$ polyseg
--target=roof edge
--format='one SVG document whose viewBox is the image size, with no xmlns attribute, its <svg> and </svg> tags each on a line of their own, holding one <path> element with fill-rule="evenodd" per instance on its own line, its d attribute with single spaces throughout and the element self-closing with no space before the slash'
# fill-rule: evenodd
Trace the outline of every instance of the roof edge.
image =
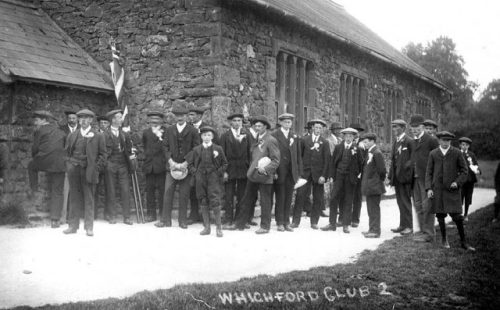
<svg viewBox="0 0 500 310">
<path fill-rule="evenodd" d="M 106 94 L 110 94 L 114 93 L 114 89 L 105 89 L 97 87 L 83 86 L 78 84 L 74 84 L 58 82 L 40 79 L 14 76 L 16 77 L 13 80 L 13 82 L 17 81 L 21 81 L 25 82 L 32 83 L 42 84 L 55 86 L 68 88 L 72 88 L 81 90 L 85 91 L 89 91 Z"/>
</svg>

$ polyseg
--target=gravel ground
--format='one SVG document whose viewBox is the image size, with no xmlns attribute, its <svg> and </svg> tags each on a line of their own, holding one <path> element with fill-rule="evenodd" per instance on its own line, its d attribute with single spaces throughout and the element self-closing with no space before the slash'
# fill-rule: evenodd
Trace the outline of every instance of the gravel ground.
<svg viewBox="0 0 500 310">
<path fill-rule="evenodd" d="M 382 234 L 380 239 L 365 239 L 360 233 L 367 230 L 368 222 L 365 203 L 363 204 L 360 227 L 351 229 L 351 233 L 314 231 L 309 226 L 309 218 L 303 218 L 301 226 L 293 232 L 277 232 L 275 225 L 268 235 L 257 235 L 253 232 L 256 228 L 244 231 L 225 231 L 224 238 L 215 238 L 215 228 L 210 236 L 200 237 L 201 225 L 194 225 L 185 230 L 175 227 L 161 229 L 154 227 L 152 223 L 129 226 L 122 224 L 111 225 L 105 222 L 97 221 L 94 228 L 95 237 L 87 237 L 83 228 L 73 235 L 64 235 L 61 229 L 42 227 L 23 229 L 0 227 L 0 308 L 24 305 L 34 306 L 115 297 L 125 297 L 143 290 L 165 289 L 181 283 L 217 282 L 230 281 L 261 274 L 273 275 L 294 270 L 306 270 L 312 267 L 352 262 L 359 253 L 366 249 L 375 249 L 380 243 L 397 235 L 389 231 L 398 225 L 399 212 L 394 198 L 382 201 Z M 494 190 L 476 189 L 471 212 L 493 202 Z M 327 224 L 327 218 L 320 218 L 320 226 Z"/>
</svg>

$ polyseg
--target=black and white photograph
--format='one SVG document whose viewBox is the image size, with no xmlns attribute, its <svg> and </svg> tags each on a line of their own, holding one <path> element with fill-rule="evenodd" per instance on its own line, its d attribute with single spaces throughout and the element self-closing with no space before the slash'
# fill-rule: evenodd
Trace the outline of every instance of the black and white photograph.
<svg viewBox="0 0 500 310">
<path fill-rule="evenodd" d="M 466 1 L 328 0 L 0 0 L 0 309 L 100 310 L 105 309 L 191 310 L 240 309 L 500 309 L 500 101 L 500 2 L 493 0 Z"/>
</svg>

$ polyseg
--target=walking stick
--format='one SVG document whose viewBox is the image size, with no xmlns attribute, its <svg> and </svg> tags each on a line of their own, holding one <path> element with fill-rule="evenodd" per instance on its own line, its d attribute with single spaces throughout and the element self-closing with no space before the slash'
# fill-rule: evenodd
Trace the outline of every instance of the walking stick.
<svg viewBox="0 0 500 310">
<path fill-rule="evenodd" d="M 133 172 L 133 177 L 135 180 L 135 184 L 137 195 L 138 205 L 140 210 L 141 222 L 142 223 L 146 222 L 145 221 L 144 216 L 144 212 L 142 203 L 142 199 L 141 195 L 140 188 L 136 171 Z"/>
<path fill-rule="evenodd" d="M 133 189 L 134 203 L 136 212 L 137 222 L 138 223 L 140 223 L 139 211 L 138 204 L 136 189 L 136 186 L 134 176 L 135 171 L 134 173 L 131 174 L 132 185 Z"/>
</svg>

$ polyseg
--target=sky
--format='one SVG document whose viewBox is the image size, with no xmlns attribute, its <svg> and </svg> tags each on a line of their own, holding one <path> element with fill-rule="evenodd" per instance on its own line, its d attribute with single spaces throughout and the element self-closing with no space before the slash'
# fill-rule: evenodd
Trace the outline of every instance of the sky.
<svg viewBox="0 0 500 310">
<path fill-rule="evenodd" d="M 442 35 L 449 37 L 455 42 L 457 53 L 463 57 L 465 62 L 464 66 L 469 75 L 468 79 L 479 84 L 479 90 L 475 95 L 476 100 L 492 79 L 500 79 L 500 0 L 477 0 L 473 1 L 457 0 L 358 0 L 333 0 L 340 4 L 353 16 L 399 50 L 410 42 L 426 44 Z"/>
</svg>

